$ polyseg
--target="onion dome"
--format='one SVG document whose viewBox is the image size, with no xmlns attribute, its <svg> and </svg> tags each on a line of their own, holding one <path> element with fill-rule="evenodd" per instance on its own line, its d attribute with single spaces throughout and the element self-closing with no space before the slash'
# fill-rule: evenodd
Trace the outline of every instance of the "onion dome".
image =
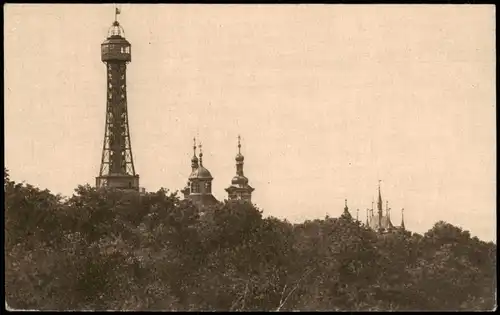
<svg viewBox="0 0 500 315">
<path fill-rule="evenodd" d="M 210 172 L 204 167 L 200 165 L 198 168 L 193 171 L 189 177 L 189 179 L 213 179 L 213 178 Z"/>
<path fill-rule="evenodd" d="M 210 172 L 203 165 L 203 161 L 202 156 L 203 158 L 202 147 L 200 143 L 199 146 L 200 151 L 199 155 L 199 159 L 196 160 L 199 161 L 199 166 L 195 169 L 194 169 L 189 177 L 189 179 L 213 179 L 213 178 Z M 193 159 L 195 158 L 194 156 Z"/>
<path fill-rule="evenodd" d="M 244 186 L 248 184 L 248 178 L 247 178 L 244 176 L 237 176 L 239 175 L 232 177 L 231 184 L 234 185 L 239 185 Z"/>
</svg>

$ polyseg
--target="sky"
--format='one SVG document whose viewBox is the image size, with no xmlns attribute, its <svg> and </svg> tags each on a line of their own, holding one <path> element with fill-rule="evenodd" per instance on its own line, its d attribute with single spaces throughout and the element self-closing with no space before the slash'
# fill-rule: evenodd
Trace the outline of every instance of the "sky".
<svg viewBox="0 0 500 315">
<path fill-rule="evenodd" d="M 197 135 L 203 146 L 204 164 L 214 176 L 213 191 L 218 200 L 227 198 L 225 190 L 234 174 L 238 133 L 242 138 L 242 152 L 245 157 L 245 173 L 254 189 L 252 200 L 267 215 L 295 222 L 342 214 L 345 198 L 353 215 L 364 221 L 381 180 L 382 199 L 389 202 L 393 224 L 400 225 L 402 207 L 407 229 L 423 234 L 440 219 L 463 228 L 485 241 L 496 241 L 496 172 L 495 9 L 493 5 L 171 5 L 121 4 L 118 18 L 132 47 L 132 60 L 127 69 L 128 111 L 135 168 L 140 177 L 140 185 L 150 191 L 183 189 L 190 171 L 192 139 Z M 5 163 L 13 180 L 23 181 L 70 197 L 78 184 L 94 184 L 99 171 L 103 138 L 106 98 L 106 69 L 100 58 L 100 47 L 114 18 L 114 6 L 106 4 L 22 5 L 4 4 Z"/>
</svg>

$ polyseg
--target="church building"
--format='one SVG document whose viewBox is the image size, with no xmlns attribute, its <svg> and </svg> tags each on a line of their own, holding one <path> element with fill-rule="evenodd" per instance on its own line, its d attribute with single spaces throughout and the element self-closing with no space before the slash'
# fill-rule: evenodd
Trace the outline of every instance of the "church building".
<svg viewBox="0 0 500 315">
<path fill-rule="evenodd" d="M 254 190 L 248 183 L 248 178 L 244 176 L 243 166 L 244 162 L 244 157 L 241 153 L 241 139 L 238 135 L 238 153 L 235 158 L 236 162 L 236 175 L 232 178 L 231 185 L 225 189 L 228 194 L 228 200 L 245 200 L 251 202 L 251 195 Z"/>
<path fill-rule="evenodd" d="M 216 204 L 218 202 L 212 193 L 212 184 L 213 178 L 208 169 L 203 166 L 203 156 L 201 144 L 199 146 L 200 151 L 199 158 L 196 155 L 196 141 L 194 138 L 193 152 L 193 156 L 191 160 L 191 173 L 188 178 L 188 182 L 185 188 L 181 191 L 184 195 L 184 199 L 190 199 L 196 206 L 207 206 Z"/>
<path fill-rule="evenodd" d="M 181 191 L 186 199 L 190 200 L 198 207 L 212 206 L 219 202 L 212 193 L 212 187 L 213 177 L 210 172 L 203 164 L 203 155 L 201 143 L 197 146 L 194 138 L 193 155 L 191 159 L 191 172 L 188 178 L 187 185 Z M 235 157 L 236 174 L 232 179 L 230 185 L 225 189 L 228 201 L 240 200 L 252 202 L 252 195 L 254 188 L 249 185 L 249 180 L 244 174 L 244 157 L 241 152 L 241 137 L 238 135 L 238 151 Z M 377 208 L 375 214 L 373 209 L 374 203 L 372 201 L 372 208 L 366 210 L 366 222 L 364 225 L 377 232 L 383 234 L 394 232 L 400 230 L 405 230 L 404 217 L 402 208 L 402 220 L 400 225 L 396 226 L 392 223 L 390 215 L 390 209 L 387 200 L 384 214 L 383 204 L 379 180 Z M 352 219 L 346 200 L 342 216 Z M 356 214 L 356 221 L 358 221 L 359 209 Z M 200 151 L 197 157 L 197 147 Z"/>
<path fill-rule="evenodd" d="M 388 205 L 388 200 L 386 203 L 385 215 L 384 215 L 382 198 L 381 193 L 380 184 L 380 180 L 379 182 L 378 191 L 377 212 L 378 213 L 374 214 L 373 201 L 371 209 L 367 209 L 367 216 L 366 225 L 372 229 L 381 233 L 386 233 L 395 231 L 401 229 L 405 230 L 403 213 L 404 209 L 402 209 L 402 221 L 400 226 L 394 226 L 391 221 L 390 214 L 390 209 Z"/>
<path fill-rule="evenodd" d="M 382 233 L 387 233 L 394 232 L 400 230 L 405 230 L 404 217 L 404 209 L 402 209 L 402 218 L 400 226 L 395 226 L 392 222 L 390 216 L 390 209 L 388 205 L 388 200 L 386 203 L 385 213 L 384 215 L 382 196 L 381 197 L 380 181 L 379 184 L 378 191 L 377 212 L 375 215 L 373 207 L 374 202 L 372 202 L 372 208 L 366 210 L 366 221 L 365 226 L 377 232 Z M 345 200 L 345 205 L 344 209 L 343 216 L 349 218 L 353 218 L 349 212 L 347 204 L 347 200 Z M 356 216 L 356 220 L 358 220 L 358 213 Z"/>
<path fill-rule="evenodd" d="M 217 204 L 218 200 L 212 195 L 212 184 L 213 178 L 210 172 L 203 164 L 203 156 L 201 144 L 198 147 L 200 151 L 199 153 L 199 157 L 196 156 L 196 139 L 194 139 L 193 152 L 193 156 L 191 160 L 191 174 L 189 175 L 186 187 L 181 191 L 186 199 L 193 201 L 193 203 L 199 207 L 209 206 Z M 241 137 L 238 135 L 238 152 L 235 158 L 236 162 L 236 175 L 232 178 L 230 186 L 225 189 L 228 194 L 228 200 L 243 200 L 251 202 L 251 196 L 254 189 L 247 183 L 249 182 L 248 178 L 244 176 L 243 166 L 244 162 L 244 157 L 241 153 Z"/>
</svg>

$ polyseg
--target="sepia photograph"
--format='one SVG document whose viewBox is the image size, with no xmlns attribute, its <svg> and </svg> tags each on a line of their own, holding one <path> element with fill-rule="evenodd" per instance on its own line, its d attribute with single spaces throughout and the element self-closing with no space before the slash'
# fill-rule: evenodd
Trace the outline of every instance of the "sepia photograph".
<svg viewBox="0 0 500 315">
<path fill-rule="evenodd" d="M 497 307 L 496 124 L 496 14 L 494 5 L 254 4 L 4 4 L 4 216 L 5 306 L 7 310 L 71 311 L 444 311 L 495 311 Z"/>
</svg>

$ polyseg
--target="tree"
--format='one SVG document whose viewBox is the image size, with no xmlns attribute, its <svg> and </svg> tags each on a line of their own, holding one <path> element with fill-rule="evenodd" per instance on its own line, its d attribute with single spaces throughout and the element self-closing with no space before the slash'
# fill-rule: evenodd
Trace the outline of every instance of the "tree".
<svg viewBox="0 0 500 315">
<path fill-rule="evenodd" d="M 386 234 L 377 234 L 349 216 L 293 224 L 273 217 L 264 218 L 260 209 L 246 201 L 228 201 L 200 209 L 188 200 L 180 200 L 176 193 L 163 188 L 155 192 L 146 193 L 78 186 L 71 197 L 66 198 L 24 183 L 16 183 L 10 179 L 8 170 L 4 169 L 5 215 L 5 277 L 6 299 L 13 308 L 52 310 L 219 310 L 224 311 L 345 310 L 492 310 L 496 305 L 496 244 L 483 242 L 460 228 L 445 222 L 438 222 L 424 235 L 399 230 Z"/>
</svg>

